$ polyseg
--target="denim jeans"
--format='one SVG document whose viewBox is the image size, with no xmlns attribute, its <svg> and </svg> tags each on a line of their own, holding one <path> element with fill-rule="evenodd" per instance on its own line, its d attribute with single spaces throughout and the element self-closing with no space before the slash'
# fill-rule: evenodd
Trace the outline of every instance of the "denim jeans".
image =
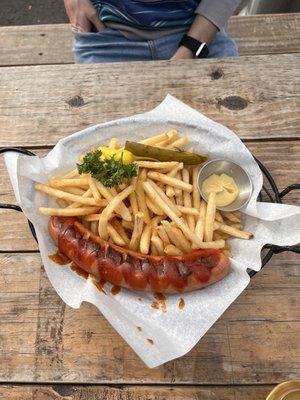
<svg viewBox="0 0 300 400">
<path fill-rule="evenodd" d="M 123 34 L 116 30 L 107 28 L 102 32 L 90 32 L 84 33 L 73 31 L 74 39 L 74 51 L 76 63 L 102 63 L 109 62 L 132 61 L 163 60 L 170 59 L 176 51 L 180 40 L 184 32 L 167 35 L 154 40 L 133 40 L 126 38 Z M 212 42 L 208 45 L 209 49 L 209 54 L 208 58 L 219 58 L 237 56 L 238 50 L 235 42 L 232 38 L 228 36 L 225 30 L 220 30 L 217 34 Z"/>
</svg>

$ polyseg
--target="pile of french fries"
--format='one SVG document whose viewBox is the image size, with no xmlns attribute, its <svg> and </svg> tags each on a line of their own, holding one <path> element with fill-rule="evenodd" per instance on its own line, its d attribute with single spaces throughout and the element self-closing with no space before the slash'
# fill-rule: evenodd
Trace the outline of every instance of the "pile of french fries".
<svg viewBox="0 0 300 400">
<path fill-rule="evenodd" d="M 232 237 L 249 240 L 252 234 L 243 230 L 240 212 L 221 212 L 216 209 L 216 199 L 214 193 L 210 194 L 207 204 L 200 196 L 197 186 L 197 178 L 200 166 L 185 166 L 181 163 L 170 160 L 169 162 L 149 161 L 135 161 L 138 165 L 138 176 L 113 188 L 108 188 L 88 174 L 79 175 L 76 168 L 61 178 L 57 179 L 51 179 L 48 185 L 40 183 L 36 184 L 36 189 L 56 198 L 57 208 L 50 208 L 40 207 L 40 212 L 45 215 L 52 216 L 75 216 L 79 218 L 84 226 L 104 240 L 133 251 L 156 256 L 162 255 L 177 256 L 191 252 L 197 249 L 213 248 L 218 249 L 228 256 L 231 256 L 228 239 Z M 178 136 L 177 131 L 173 130 L 148 138 L 139 142 L 148 145 L 172 149 L 177 149 L 188 144 L 188 136 Z M 112 138 L 108 146 L 116 150 L 121 147 L 117 138 Z M 190 147 L 188 151 L 194 150 Z"/>
</svg>

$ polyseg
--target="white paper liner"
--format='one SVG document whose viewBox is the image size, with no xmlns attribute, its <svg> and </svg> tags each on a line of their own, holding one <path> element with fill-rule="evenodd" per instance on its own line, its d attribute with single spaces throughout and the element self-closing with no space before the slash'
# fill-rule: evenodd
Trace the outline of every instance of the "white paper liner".
<svg viewBox="0 0 300 400">
<path fill-rule="evenodd" d="M 260 251 L 264 244 L 291 245 L 300 242 L 300 207 L 256 202 L 263 180 L 261 172 L 250 152 L 235 134 L 227 128 L 209 119 L 173 97 L 169 95 L 158 107 L 147 113 L 125 118 L 91 127 L 60 140 L 51 152 L 44 158 L 21 156 L 15 153 L 7 153 L 5 157 L 6 164 L 17 200 L 27 218 L 31 220 L 36 230 L 42 259 L 48 276 L 54 288 L 65 303 L 71 307 L 78 308 L 83 301 L 87 301 L 95 305 L 124 339 L 147 365 L 152 368 L 185 354 L 193 347 L 249 283 L 248 268 L 258 271 L 261 267 Z M 171 129 L 178 129 L 180 133 L 188 135 L 192 146 L 199 152 L 209 154 L 210 158 L 227 158 L 239 164 L 246 169 L 252 180 L 254 189 L 250 201 L 243 211 L 245 215 L 245 229 L 254 233 L 254 239 L 248 241 L 236 239 L 231 239 L 232 254 L 231 271 L 228 276 L 221 281 L 203 290 L 180 295 L 171 295 L 167 297 L 167 312 L 151 308 L 153 294 L 133 293 L 123 289 L 115 296 L 111 295 L 107 284 L 107 296 L 98 290 L 90 280 L 85 280 L 68 268 L 57 265 L 47 257 L 57 251 L 48 233 L 47 226 L 48 218 L 39 214 L 38 207 L 54 205 L 54 200 L 45 195 L 34 190 L 35 182 L 47 182 L 49 177 L 58 176 L 73 169 L 79 155 L 96 145 L 107 144 L 110 138 L 118 137 L 122 142 L 127 139 L 138 140 Z M 184 298 L 185 306 L 182 310 L 178 308 L 180 298 Z M 152 344 L 146 339 L 152 339 Z M 141 331 L 136 328 L 141 327 Z"/>
</svg>

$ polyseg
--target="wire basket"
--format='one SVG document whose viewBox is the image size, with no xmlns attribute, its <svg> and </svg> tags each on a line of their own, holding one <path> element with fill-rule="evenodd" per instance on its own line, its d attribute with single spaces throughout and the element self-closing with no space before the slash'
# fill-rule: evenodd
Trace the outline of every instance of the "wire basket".
<svg viewBox="0 0 300 400">
<path fill-rule="evenodd" d="M 274 203 L 282 203 L 282 199 L 289 193 L 294 190 L 300 190 L 300 184 L 294 184 L 287 187 L 282 191 L 280 192 L 278 188 L 274 179 L 271 174 L 261 161 L 254 157 L 257 163 L 263 174 L 263 180 L 264 178 L 262 189 L 258 197 L 259 201 L 268 201 Z M 300 254 L 300 245 L 290 246 L 279 246 L 267 244 L 262 248 L 262 269 L 272 257 L 275 254 L 288 251 Z M 33 152 L 22 148 L 12 147 L 7 147 L 3 148 L 0 148 L 0 154 L 2 154 L 11 151 L 26 155 L 35 156 Z M 0 203 L 0 208 L 5 209 L 9 209 L 17 211 L 22 212 L 21 207 L 13 204 L 6 204 Z M 32 223 L 28 219 L 28 224 L 31 232 L 36 242 L 38 243 L 36 234 L 35 229 Z M 257 272 L 251 269 L 248 273 L 251 279 Z"/>
</svg>

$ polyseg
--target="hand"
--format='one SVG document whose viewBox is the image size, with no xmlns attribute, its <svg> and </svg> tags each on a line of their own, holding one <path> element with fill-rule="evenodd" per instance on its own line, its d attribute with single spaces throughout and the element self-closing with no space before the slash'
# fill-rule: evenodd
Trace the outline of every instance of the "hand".
<svg viewBox="0 0 300 400">
<path fill-rule="evenodd" d="M 89 0 L 64 0 L 66 11 L 73 29 L 80 32 L 90 32 L 94 26 L 100 32 L 104 30 L 105 26 L 99 19 L 96 10 L 93 6 Z"/>
<path fill-rule="evenodd" d="M 171 58 L 171 60 L 189 59 L 194 59 L 195 57 L 195 56 L 192 51 L 187 48 L 183 46 L 180 46 L 175 53 Z"/>
</svg>

